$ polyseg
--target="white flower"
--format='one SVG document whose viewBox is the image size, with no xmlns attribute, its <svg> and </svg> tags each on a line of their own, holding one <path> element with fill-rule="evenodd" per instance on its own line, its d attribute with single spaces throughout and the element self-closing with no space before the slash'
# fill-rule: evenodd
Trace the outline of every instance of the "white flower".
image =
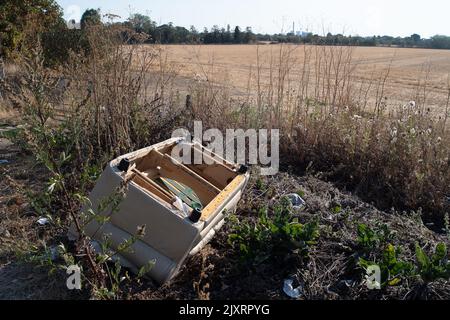
<svg viewBox="0 0 450 320">
<path fill-rule="evenodd" d="M 397 129 L 393 129 L 392 131 L 391 129 L 391 137 L 396 137 L 398 133 L 398 130 Z"/>
</svg>

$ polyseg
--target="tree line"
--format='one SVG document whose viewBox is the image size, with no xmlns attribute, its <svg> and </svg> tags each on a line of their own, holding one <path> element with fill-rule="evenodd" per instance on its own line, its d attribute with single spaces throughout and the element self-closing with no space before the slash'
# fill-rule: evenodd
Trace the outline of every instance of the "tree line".
<svg viewBox="0 0 450 320">
<path fill-rule="evenodd" d="M 259 42 L 278 43 L 283 43 L 337 45 L 382 46 L 408 47 L 450 49 L 450 37 L 441 35 L 437 35 L 427 39 L 421 37 L 418 33 L 407 37 L 375 36 L 366 37 L 358 36 L 348 36 L 340 34 L 334 35 L 330 33 L 324 36 L 308 32 L 304 32 L 297 34 L 293 32 L 274 34 L 268 34 L 254 33 L 251 27 L 247 27 L 243 29 L 239 26 L 232 28 L 229 24 L 225 27 L 220 27 L 216 25 L 209 29 L 205 27 L 202 31 L 198 31 L 193 25 L 188 29 L 184 27 L 174 25 L 173 23 L 163 24 L 159 26 L 148 16 L 140 14 L 132 14 L 123 24 L 136 32 L 148 35 L 147 43 L 175 44 L 190 43 L 213 44 L 247 44 Z"/>
<path fill-rule="evenodd" d="M 414 34 L 408 37 L 377 36 L 368 37 L 333 34 L 321 35 L 308 32 L 296 33 L 292 32 L 275 34 L 268 34 L 254 33 L 251 27 L 242 28 L 238 26 L 233 27 L 229 25 L 222 27 L 216 25 L 208 29 L 198 30 L 193 26 L 187 28 L 169 23 L 159 25 L 148 16 L 139 13 L 133 14 L 123 22 L 113 22 L 118 16 L 107 14 L 102 16 L 99 9 L 89 9 L 84 12 L 80 22 L 81 30 L 69 30 L 63 18 L 63 12 L 59 5 L 53 0 L 17 0 L 15 1 L 0 1 L 0 57 L 14 57 L 15 53 L 19 51 L 24 52 L 35 46 L 35 39 L 41 38 L 45 52 L 50 56 L 49 60 L 64 61 L 67 57 L 70 51 L 89 51 L 83 30 L 91 26 L 104 24 L 120 26 L 123 30 L 124 38 L 129 44 L 140 43 L 181 44 L 185 43 L 200 44 L 248 44 L 261 42 L 272 43 L 285 43 L 327 45 L 384 46 L 450 49 L 450 37 L 442 35 L 437 35 L 430 38 L 423 38 L 418 34 Z"/>
</svg>

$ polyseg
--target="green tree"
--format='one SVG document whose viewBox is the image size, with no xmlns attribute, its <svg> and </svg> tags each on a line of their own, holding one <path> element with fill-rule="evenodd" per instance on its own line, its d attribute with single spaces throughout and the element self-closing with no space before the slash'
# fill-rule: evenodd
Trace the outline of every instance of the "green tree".
<svg viewBox="0 0 450 320">
<path fill-rule="evenodd" d="M 178 39 L 177 31 L 172 22 L 167 23 L 169 24 L 164 24 L 160 26 L 157 27 L 156 32 L 156 38 L 155 36 L 156 41 L 162 44 L 177 43 Z"/>
<path fill-rule="evenodd" d="M 100 9 L 87 9 L 83 14 L 81 18 L 80 25 L 83 30 L 87 27 L 96 25 L 100 25 L 101 23 Z"/>
<path fill-rule="evenodd" d="M 175 42 L 178 43 L 185 43 L 189 42 L 189 30 L 183 27 L 178 26 L 176 27 L 175 28 Z"/>
<path fill-rule="evenodd" d="M 218 25 L 214 25 L 211 30 L 212 38 L 212 43 L 220 43 L 221 41 L 221 31 Z"/>
<path fill-rule="evenodd" d="M 450 37 L 441 35 L 436 35 L 431 38 L 431 47 L 437 49 L 450 49 Z"/>
<path fill-rule="evenodd" d="M 229 24 L 228 23 L 227 27 L 224 37 L 224 42 L 227 43 L 231 43 L 232 41 L 232 37 L 231 28 Z"/>
<path fill-rule="evenodd" d="M 421 36 L 418 34 L 414 34 L 410 36 L 412 37 L 411 38 L 413 42 L 417 44 L 418 43 L 421 41 Z"/>
<path fill-rule="evenodd" d="M 131 27 L 133 29 L 137 32 L 143 32 L 148 34 L 151 35 L 153 34 L 155 29 L 156 29 L 156 23 L 149 18 L 148 16 L 140 14 L 134 14 L 129 17 L 127 21 Z"/>
<path fill-rule="evenodd" d="M 16 0 L 12 1 L 0 0 L 0 55 L 10 59 L 16 51 L 26 51 L 35 44 L 33 43 L 41 33 L 57 26 L 65 26 L 64 22 L 62 18 L 62 11 L 58 4 L 53 0 Z"/>
<path fill-rule="evenodd" d="M 254 35 L 251 27 L 247 27 L 244 35 L 244 43 L 250 43 L 254 41 L 255 40 L 255 36 Z"/>
<path fill-rule="evenodd" d="M 234 43 L 237 43 L 238 44 L 242 42 L 242 33 L 239 26 L 236 26 L 235 28 L 233 37 Z"/>
<path fill-rule="evenodd" d="M 189 36 L 188 41 L 191 43 L 195 43 L 199 42 L 200 38 L 199 37 L 199 33 L 195 27 L 195 26 L 192 25 L 190 28 L 189 32 Z"/>
</svg>

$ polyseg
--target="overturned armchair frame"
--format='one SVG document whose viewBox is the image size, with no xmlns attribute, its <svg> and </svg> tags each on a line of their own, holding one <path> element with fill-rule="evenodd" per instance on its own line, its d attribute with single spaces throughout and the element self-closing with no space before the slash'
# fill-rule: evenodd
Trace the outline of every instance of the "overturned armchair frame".
<svg viewBox="0 0 450 320">
<path fill-rule="evenodd" d="M 207 244 L 223 224 L 226 214 L 234 211 L 249 178 L 249 174 L 245 167 L 234 164 L 221 158 L 197 143 L 188 143 L 191 151 L 209 159 L 208 164 L 184 164 L 171 157 L 171 150 L 181 143 L 187 143 L 183 138 L 174 138 L 153 146 L 120 157 L 110 162 L 100 178 L 90 196 L 90 204 L 82 209 L 85 213 L 91 210 L 95 212 L 104 198 L 109 196 L 125 181 L 130 181 L 126 195 L 116 212 L 107 209 L 97 214 L 107 216 L 107 223 L 98 223 L 98 219 L 88 222 L 83 230 L 94 242 L 101 243 L 107 236 L 112 250 L 117 250 L 118 246 L 135 234 L 138 226 L 146 225 L 146 234 L 132 245 L 130 252 L 117 253 L 116 257 L 121 264 L 135 271 L 153 261 L 154 265 L 147 275 L 162 284 L 176 275 L 187 256 L 197 253 Z M 184 203 L 184 207 L 188 214 L 176 205 L 178 191 L 182 190 L 181 186 L 188 187 L 195 195 L 193 203 Z M 70 235 L 76 236 L 75 228 L 70 228 Z"/>
</svg>

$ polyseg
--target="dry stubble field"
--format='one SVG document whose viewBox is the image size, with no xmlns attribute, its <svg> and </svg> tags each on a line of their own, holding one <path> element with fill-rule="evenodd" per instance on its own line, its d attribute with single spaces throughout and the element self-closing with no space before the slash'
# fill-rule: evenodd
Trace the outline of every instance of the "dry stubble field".
<svg viewBox="0 0 450 320">
<path fill-rule="evenodd" d="M 361 86 L 365 88 L 371 87 L 373 91 L 369 93 L 369 100 L 374 99 L 376 83 L 382 81 L 387 76 L 384 94 L 392 105 L 403 104 L 416 99 L 426 99 L 420 102 L 431 108 L 445 105 L 450 84 L 450 50 L 440 50 L 400 48 L 365 47 L 328 47 L 292 45 L 165 45 L 161 47 L 165 58 L 176 66 L 177 73 L 188 80 L 192 79 L 212 81 L 216 83 L 231 85 L 234 89 L 236 94 L 241 95 L 256 90 L 256 81 L 259 71 L 261 82 L 269 83 L 271 70 L 275 79 L 278 75 L 281 53 L 282 59 L 288 68 L 287 73 L 288 78 L 294 85 L 301 77 L 306 64 L 309 71 L 310 90 L 313 90 L 315 79 L 315 70 L 326 70 L 328 63 L 328 72 L 332 75 L 340 60 L 340 72 L 350 72 L 354 91 L 353 95 L 357 96 Z M 152 46 L 142 46 L 147 48 Z"/>
</svg>

